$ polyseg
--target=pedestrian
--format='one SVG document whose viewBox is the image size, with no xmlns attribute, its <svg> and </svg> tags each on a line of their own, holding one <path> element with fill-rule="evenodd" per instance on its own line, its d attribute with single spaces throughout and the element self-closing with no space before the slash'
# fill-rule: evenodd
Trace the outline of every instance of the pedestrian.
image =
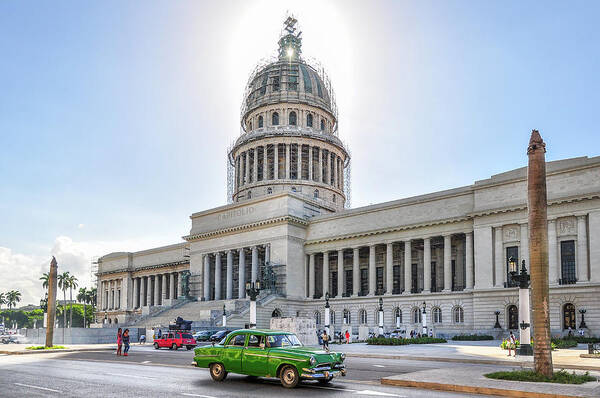
<svg viewBox="0 0 600 398">
<path fill-rule="evenodd" d="M 349 344 L 350 342 L 350 335 L 349 330 L 346 330 L 345 334 L 346 344 Z"/>
<path fill-rule="evenodd" d="M 123 355 L 126 356 L 128 356 L 128 352 L 130 347 L 130 342 L 129 329 L 125 329 L 122 336 L 122 341 L 125 347 L 124 346 L 124 351 Z"/>
<path fill-rule="evenodd" d="M 116 355 L 119 356 L 121 355 L 122 347 L 122 328 L 118 328 L 117 335 L 117 350 Z"/>
<path fill-rule="evenodd" d="M 429 331 L 429 337 L 433 337 L 433 331 L 431 328 Z"/>
<path fill-rule="evenodd" d="M 508 347 L 508 355 L 510 358 L 511 354 L 511 349 L 514 350 L 514 355 L 512 356 L 516 357 L 516 339 L 512 331 L 510 331 L 510 335 L 509 335 L 507 347 Z"/>
<path fill-rule="evenodd" d="M 145 344 L 146 340 L 146 336 L 144 334 L 140 336 L 139 343 L 140 345 Z"/>
<path fill-rule="evenodd" d="M 326 330 L 324 330 L 322 335 L 322 339 L 323 347 L 325 351 L 329 352 L 329 337 Z"/>
<path fill-rule="evenodd" d="M 580 328 L 579 331 L 579 335 L 582 337 L 584 337 L 585 332 L 583 328 Z"/>
<path fill-rule="evenodd" d="M 162 335 L 161 329 L 158 329 L 157 338 L 160 339 Z"/>
</svg>

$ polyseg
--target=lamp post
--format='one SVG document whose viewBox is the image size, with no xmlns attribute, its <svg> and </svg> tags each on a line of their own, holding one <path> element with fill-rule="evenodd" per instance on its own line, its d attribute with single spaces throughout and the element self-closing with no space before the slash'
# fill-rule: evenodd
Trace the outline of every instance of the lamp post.
<svg viewBox="0 0 600 398">
<path fill-rule="evenodd" d="M 495 328 L 501 328 L 501 326 L 499 322 L 499 316 L 501 312 L 498 310 L 497 309 L 494 313 L 496 317 L 496 321 L 494 327 Z"/>
<path fill-rule="evenodd" d="M 226 311 L 225 304 L 223 304 L 222 321 L 222 326 L 225 327 L 226 327 L 227 320 L 226 317 Z"/>
<path fill-rule="evenodd" d="M 378 332 L 378 334 L 381 338 L 383 335 L 383 315 L 384 317 L 383 308 L 383 300 L 380 296 L 379 301 L 378 321 L 378 328 L 379 326 Z"/>
<path fill-rule="evenodd" d="M 427 336 L 428 335 L 427 330 L 426 311 L 426 304 L 427 303 L 423 302 L 422 313 L 422 334 L 423 336 Z"/>
<path fill-rule="evenodd" d="M 583 309 L 583 308 L 579 310 L 579 312 L 581 315 L 581 321 L 579 327 L 581 329 L 587 328 L 587 326 L 585 322 L 584 316 L 586 312 L 586 309 Z"/>
<path fill-rule="evenodd" d="M 520 328 L 520 346 L 518 350 L 519 355 L 528 356 L 534 355 L 530 342 L 530 321 L 529 298 L 529 294 L 530 276 L 527 271 L 524 259 L 522 262 L 522 266 L 519 274 L 518 271 L 518 263 L 513 257 L 509 257 L 509 270 L 511 277 L 511 279 L 519 284 L 519 318 L 523 321 L 519 324 Z"/>
<path fill-rule="evenodd" d="M 325 329 L 328 336 L 330 336 L 330 312 L 329 295 L 328 291 L 325 295 L 325 302 L 326 300 L 325 307 Z"/>
<path fill-rule="evenodd" d="M 250 300 L 250 320 L 249 329 L 256 329 L 256 299 L 259 294 L 261 286 L 260 285 L 260 281 L 251 282 L 249 280 L 246 284 L 246 293 Z"/>
<path fill-rule="evenodd" d="M 398 307 L 395 311 L 395 315 L 396 329 L 399 329 L 400 327 L 400 311 Z"/>
</svg>

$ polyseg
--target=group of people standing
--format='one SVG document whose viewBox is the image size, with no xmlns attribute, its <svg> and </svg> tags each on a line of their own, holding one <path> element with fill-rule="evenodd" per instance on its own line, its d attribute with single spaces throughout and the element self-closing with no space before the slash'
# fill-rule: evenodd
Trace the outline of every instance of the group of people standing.
<svg viewBox="0 0 600 398">
<path fill-rule="evenodd" d="M 128 356 L 128 352 L 130 348 L 130 342 L 129 329 L 125 329 L 123 332 L 121 327 L 120 329 L 119 327 L 117 334 L 117 350 L 116 355 L 119 356 L 123 355 L 124 356 Z M 125 346 L 123 352 L 122 351 L 123 344 Z"/>
</svg>

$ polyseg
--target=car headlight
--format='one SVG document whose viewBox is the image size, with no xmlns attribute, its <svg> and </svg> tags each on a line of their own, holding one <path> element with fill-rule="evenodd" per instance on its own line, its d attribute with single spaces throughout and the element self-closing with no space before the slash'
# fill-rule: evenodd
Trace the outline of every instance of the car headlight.
<svg viewBox="0 0 600 398">
<path fill-rule="evenodd" d="M 311 366 L 314 366 L 316 364 L 316 360 L 314 356 L 311 356 L 310 358 L 310 362 Z"/>
<path fill-rule="evenodd" d="M 341 353 L 340 356 L 341 361 L 344 361 L 346 357 L 346 354 L 345 353 Z"/>
</svg>

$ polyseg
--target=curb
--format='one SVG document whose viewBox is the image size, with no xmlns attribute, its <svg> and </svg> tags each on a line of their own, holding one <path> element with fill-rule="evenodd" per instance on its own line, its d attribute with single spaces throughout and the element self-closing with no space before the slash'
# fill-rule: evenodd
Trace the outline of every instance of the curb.
<svg viewBox="0 0 600 398">
<path fill-rule="evenodd" d="M 519 367 L 533 367 L 533 362 L 493 360 L 479 359 L 466 359 L 437 357 L 421 357 L 405 355 L 394 355 L 372 354 L 366 354 L 346 353 L 347 357 L 364 358 L 391 359 L 424 361 L 457 363 L 476 364 L 482 364 L 497 365 Z M 563 369 L 579 370 L 600 371 L 600 366 L 572 365 L 560 363 L 554 363 L 555 367 Z"/>
<path fill-rule="evenodd" d="M 529 398 L 581 398 L 581 396 L 554 394 L 505 389 L 475 386 L 471 386 L 448 384 L 427 382 L 423 382 L 407 380 L 400 380 L 385 378 L 381 378 L 381 384 L 395 386 L 408 387 L 412 387 L 424 389 L 434 390 L 475 394 L 504 396 L 506 397 Z"/>
<path fill-rule="evenodd" d="M 26 350 L 16 351 L 0 350 L 0 354 L 13 355 L 25 355 L 37 354 L 60 353 L 64 353 L 81 352 L 88 351 L 111 350 L 116 350 L 116 348 L 102 347 L 97 348 L 73 349 L 66 349 L 44 350 Z"/>
</svg>

